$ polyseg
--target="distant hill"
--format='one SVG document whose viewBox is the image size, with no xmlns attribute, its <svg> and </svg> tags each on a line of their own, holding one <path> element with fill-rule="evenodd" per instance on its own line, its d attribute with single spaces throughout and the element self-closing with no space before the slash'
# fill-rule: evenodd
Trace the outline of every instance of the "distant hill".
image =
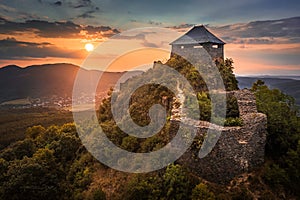
<svg viewBox="0 0 300 200">
<path fill-rule="evenodd" d="M 20 99 L 30 97 L 34 98 L 41 97 L 45 97 L 55 95 L 64 97 L 65 96 L 72 96 L 73 84 L 77 73 L 80 68 L 75 65 L 63 63 L 55 64 L 35 65 L 22 68 L 15 65 L 10 65 L 0 68 L 0 103 L 16 99 Z M 277 88 L 283 91 L 283 92 L 292 96 L 296 99 L 296 103 L 300 106 L 300 76 L 268 76 L 246 77 L 238 76 L 237 79 L 239 82 L 239 88 L 250 88 L 255 81 L 259 79 L 263 80 L 270 88 Z M 105 92 L 117 82 L 125 72 L 104 72 L 101 78 L 97 92 Z M 90 78 L 96 77 L 103 72 L 95 70 L 84 70 L 86 74 L 84 74 L 85 77 Z M 141 73 L 141 71 L 134 71 L 129 73 L 127 79 Z"/>
<path fill-rule="evenodd" d="M 70 64 L 61 63 L 59 64 L 54 64 L 36 65 L 30 66 L 23 68 L 15 65 L 11 65 L 0 68 L 0 103 L 11 100 L 25 98 L 30 97 L 34 98 L 41 97 L 45 97 L 55 95 L 64 97 L 65 96 L 72 96 L 73 84 L 76 77 L 77 73 L 80 68 L 78 66 Z M 114 85 L 125 72 L 103 72 L 95 70 L 84 70 L 84 77 L 91 78 L 96 77 L 100 74 L 103 73 L 97 92 L 106 92 L 110 87 Z M 138 71 L 134 71 L 128 73 L 128 78 L 142 72 Z"/>
<path fill-rule="evenodd" d="M 244 77 L 238 76 L 237 79 L 239 82 L 239 87 L 240 89 L 245 88 L 251 88 L 253 83 L 257 80 L 259 79 L 264 81 L 267 86 L 273 89 L 275 88 L 279 89 L 285 93 L 289 95 L 294 97 L 296 101 L 296 104 L 300 105 L 300 76 L 266 76 L 248 77 Z"/>
</svg>

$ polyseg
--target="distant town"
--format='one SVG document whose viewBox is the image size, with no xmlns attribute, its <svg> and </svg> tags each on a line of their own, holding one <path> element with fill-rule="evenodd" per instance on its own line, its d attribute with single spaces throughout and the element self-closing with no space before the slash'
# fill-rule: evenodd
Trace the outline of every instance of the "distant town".
<svg viewBox="0 0 300 200">
<path fill-rule="evenodd" d="M 101 92 L 96 94 L 95 94 L 93 99 L 90 94 L 88 95 L 83 93 L 79 98 L 75 99 L 73 99 L 73 101 L 71 96 L 62 96 L 54 95 L 47 97 L 39 97 L 37 98 L 29 97 L 21 99 L 17 99 L 9 101 L 4 102 L 0 104 L 0 108 L 22 109 L 27 108 L 53 108 L 67 110 L 71 111 L 72 109 L 72 102 L 76 105 L 75 108 L 77 110 L 85 110 L 89 109 L 93 105 L 99 105 L 102 100 L 106 97 L 107 97 L 107 92 Z"/>
</svg>

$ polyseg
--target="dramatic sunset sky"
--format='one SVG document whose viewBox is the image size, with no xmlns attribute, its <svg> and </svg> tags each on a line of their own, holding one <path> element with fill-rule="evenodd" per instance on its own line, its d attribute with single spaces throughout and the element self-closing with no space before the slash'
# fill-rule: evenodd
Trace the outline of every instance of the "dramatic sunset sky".
<svg viewBox="0 0 300 200">
<path fill-rule="evenodd" d="M 196 24 L 204 24 L 212 32 L 226 42 L 225 49 L 225 56 L 232 58 L 235 62 L 235 73 L 242 75 L 264 74 L 269 75 L 300 75 L 300 0 L 229 0 L 225 1 L 213 0 L 175 0 L 171 1 L 161 0 L 36 0 L 1 0 L 0 5 L 0 67 L 11 64 L 15 64 L 23 67 L 34 64 L 57 63 L 70 63 L 81 65 L 89 53 L 85 48 L 86 43 L 92 43 L 95 47 L 106 41 L 112 36 L 134 28 L 151 27 L 167 27 L 182 34 Z M 151 42 L 148 36 L 139 34 L 131 42 L 137 42 L 148 48 Z M 166 54 L 162 51 L 162 59 L 167 59 Z M 160 54 L 160 51 L 154 51 L 153 55 Z M 107 52 L 108 57 L 113 52 Z M 120 64 L 120 71 L 122 71 L 122 64 Z"/>
</svg>

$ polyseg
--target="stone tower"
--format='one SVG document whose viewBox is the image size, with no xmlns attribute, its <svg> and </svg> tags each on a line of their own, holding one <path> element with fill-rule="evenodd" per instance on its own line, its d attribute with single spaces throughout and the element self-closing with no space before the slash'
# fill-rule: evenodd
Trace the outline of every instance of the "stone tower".
<svg viewBox="0 0 300 200">
<path fill-rule="evenodd" d="M 209 31 L 202 25 L 198 25 L 200 26 L 195 26 L 185 34 L 176 40 L 169 44 L 172 45 L 172 49 L 171 58 L 174 54 L 178 54 L 181 55 L 185 57 L 188 55 L 190 56 L 194 54 L 201 49 L 201 50 L 205 49 L 211 57 L 213 61 L 214 60 L 219 59 L 219 58 L 224 59 L 224 51 L 223 53 L 224 48 L 223 48 L 225 43 L 214 35 Z"/>
</svg>

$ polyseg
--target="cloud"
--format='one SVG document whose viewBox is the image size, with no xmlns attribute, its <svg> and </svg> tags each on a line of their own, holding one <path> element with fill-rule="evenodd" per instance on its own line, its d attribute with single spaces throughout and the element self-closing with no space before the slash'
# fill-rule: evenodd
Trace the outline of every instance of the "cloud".
<svg viewBox="0 0 300 200">
<path fill-rule="evenodd" d="M 99 34 L 99 32 L 102 36 L 106 37 L 109 37 L 118 33 L 121 33 L 116 29 L 112 29 L 111 27 L 107 26 L 92 26 L 88 25 L 83 28 L 83 30 L 88 32 L 88 34 Z"/>
<path fill-rule="evenodd" d="M 77 14 L 77 18 L 85 18 L 83 19 L 90 18 L 95 18 L 95 16 L 93 14 L 100 11 L 99 7 L 98 7 L 90 0 L 78 0 L 76 1 L 72 1 L 68 2 L 69 7 L 76 9 L 81 9 L 82 11 L 82 13 L 78 15 Z"/>
<path fill-rule="evenodd" d="M 0 4 L 0 9 L 4 12 L 16 12 L 16 9 L 15 8 Z"/>
<path fill-rule="evenodd" d="M 145 32 L 147 31 L 132 35 L 126 35 L 118 34 L 120 35 L 116 35 L 111 39 L 120 40 L 124 40 L 128 41 L 133 40 L 140 40 L 143 47 L 156 48 L 158 48 L 162 45 L 160 44 L 156 44 L 152 42 L 149 42 L 147 36 L 153 35 L 157 35 L 158 33 L 153 31 L 151 32 Z"/>
<path fill-rule="evenodd" d="M 152 25 L 159 26 L 163 24 L 162 22 L 158 22 L 153 20 L 149 20 L 148 23 L 148 24 Z"/>
<path fill-rule="evenodd" d="M 14 38 L 12 37 L 8 37 L 8 38 L 1 40 L 0 41 L 2 47 L 12 47 L 16 45 L 17 44 L 21 46 L 36 46 L 36 47 L 40 46 L 53 45 L 50 43 L 46 42 L 42 43 L 26 42 L 22 41 L 18 41 Z"/>
<path fill-rule="evenodd" d="M 71 7 L 76 8 L 91 7 L 93 7 L 92 1 L 90 0 L 78 0 L 76 1 L 70 1 L 69 4 Z"/>
<path fill-rule="evenodd" d="M 300 17 L 293 17 L 295 18 L 290 18 L 278 20 L 259 21 L 255 21 L 248 23 L 242 23 L 216 27 L 209 27 L 212 31 L 218 34 L 224 40 L 228 43 L 256 44 L 286 43 L 290 43 L 299 42 L 300 38 Z"/>
<path fill-rule="evenodd" d="M 76 58 L 81 57 L 82 52 L 78 51 L 74 51 L 66 49 L 61 49 L 50 43 L 39 43 L 29 42 L 19 41 L 14 38 L 10 37 L 7 38 L 2 40 L 0 40 L 0 47 L 1 45 L 0 54 L 0 59 L 7 60 L 21 59 L 38 58 L 54 57 L 59 58 Z"/>
<path fill-rule="evenodd" d="M 55 6 L 62 6 L 62 2 L 61 1 L 57 1 L 52 4 Z"/>
<path fill-rule="evenodd" d="M 206 25 L 206 27 L 222 39 L 227 43 L 240 44 L 273 44 L 300 43 L 300 17 L 292 17 L 294 18 L 289 18 L 277 20 L 255 21 L 247 23 L 241 23 L 233 24 L 222 26 L 214 26 Z M 167 27 L 178 31 L 185 32 L 189 30 L 195 24 L 181 24 L 179 25 Z"/>
<path fill-rule="evenodd" d="M 50 18 L 50 19 L 59 21 L 62 20 L 74 20 L 82 18 L 87 19 L 91 18 L 95 18 L 95 14 L 98 12 L 101 12 L 99 8 L 93 1 L 89 0 L 37 0 L 39 1 L 33 0 L 27 0 L 25 4 L 20 5 L 19 1 L 13 0 L 4 3 L 0 3 L 0 11 L 5 12 L 8 17 L 17 20 L 24 19 L 22 20 L 41 19 Z M 27 12 L 22 11 L 26 10 Z"/>
<path fill-rule="evenodd" d="M 300 5 L 298 0 L 288 0 L 284 1 L 276 0 L 248 0 L 244 1 L 234 0 L 227 0 L 224 5 L 217 0 L 212 0 L 208 1 L 202 0 L 175 0 L 171 3 L 166 0 L 154 0 L 150 1 L 132 0 L 52 0 L 28 0 L 24 1 L 17 0 L 1 1 L 1 4 L 15 9 L 18 11 L 25 11 L 35 15 L 40 18 L 30 18 L 29 16 L 25 19 L 43 19 L 46 15 L 51 21 L 72 20 L 78 19 L 78 21 L 90 24 L 95 24 L 97 19 L 110 25 L 125 29 L 131 28 L 137 25 L 130 23 L 130 19 L 137 19 L 144 22 L 145 27 L 150 19 L 162 21 L 166 24 L 170 25 L 180 23 L 189 23 L 193 24 L 204 23 L 215 23 L 213 24 L 244 22 L 251 20 L 264 19 L 274 19 L 300 15 L 299 14 Z M 16 16 L 18 13 L 5 15 L 15 19 L 21 20 Z M 95 12 L 88 15 L 84 13 L 95 10 Z M 90 18 L 94 15 L 97 18 Z M 1 9 L 0 13 L 4 13 Z M 81 18 L 88 16 L 89 18 Z"/>
<path fill-rule="evenodd" d="M 150 33 L 146 32 L 143 32 L 145 33 L 140 33 L 133 35 L 121 35 L 123 34 L 119 35 L 117 35 L 112 39 L 116 39 L 131 40 L 144 40 L 146 39 L 146 35 Z"/>
<path fill-rule="evenodd" d="M 68 7 L 71 8 L 79 9 L 80 8 L 87 8 L 91 9 L 92 8 L 94 9 L 98 6 L 95 6 L 93 2 L 90 0 L 71 0 L 57 1 L 53 2 L 53 0 L 38 0 L 38 1 L 40 4 L 56 6 L 63 6 L 63 5 Z"/>
<path fill-rule="evenodd" d="M 91 15 L 96 12 L 92 10 L 89 11 L 87 11 L 82 14 L 81 14 L 76 17 L 81 18 L 95 18 L 95 16 Z"/>
<path fill-rule="evenodd" d="M 23 22 L 15 22 L 9 21 L 2 17 L 0 17 L 0 34 L 11 35 L 26 32 L 31 32 L 41 37 L 50 38 L 77 38 L 83 35 L 80 32 L 85 31 L 86 35 L 93 34 L 97 34 L 97 37 L 108 37 L 117 33 L 119 33 L 119 31 L 108 26 L 84 26 L 76 24 L 70 21 L 62 22 L 51 22 L 40 20 L 30 20 Z"/>
<path fill-rule="evenodd" d="M 25 20 L 24 19 L 32 18 L 36 19 L 40 19 L 42 18 L 37 15 L 32 13 L 26 12 L 24 10 L 20 11 L 13 7 L 8 6 L 1 4 L 0 5 L 0 13 L 2 13 L 2 15 L 7 14 L 12 15 L 17 18 Z"/>
<path fill-rule="evenodd" d="M 193 27 L 193 26 L 197 24 L 193 24 L 185 23 L 183 24 L 178 25 L 174 26 L 170 26 L 166 28 L 177 29 L 185 29 Z"/>
</svg>

